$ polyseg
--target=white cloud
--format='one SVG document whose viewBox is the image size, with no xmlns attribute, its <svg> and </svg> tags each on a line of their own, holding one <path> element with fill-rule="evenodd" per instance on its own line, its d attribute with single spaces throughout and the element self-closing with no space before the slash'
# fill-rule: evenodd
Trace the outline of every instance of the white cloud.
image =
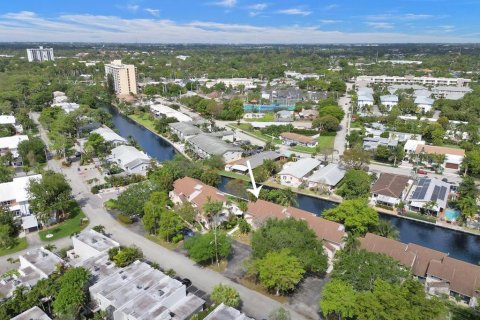
<svg viewBox="0 0 480 320">
<path fill-rule="evenodd" d="M 319 23 L 326 24 L 334 24 L 344 22 L 341 20 L 336 20 L 328 19 L 324 19 L 319 21 L 321 22 Z"/>
<path fill-rule="evenodd" d="M 139 11 L 137 10 L 141 7 L 139 5 L 133 4 L 128 4 L 125 8 L 129 11 L 134 12 Z"/>
<path fill-rule="evenodd" d="M 279 10 L 276 12 L 280 14 L 293 15 L 298 15 L 307 16 L 311 14 L 312 12 L 310 11 L 298 8 L 292 8 L 288 9 Z"/>
<path fill-rule="evenodd" d="M 268 6 L 268 4 L 264 3 L 259 3 L 255 4 L 248 6 L 249 9 L 257 11 L 261 11 L 267 8 Z"/>
<path fill-rule="evenodd" d="M 237 0 L 222 0 L 218 1 L 211 4 L 215 5 L 230 8 L 234 7 L 237 3 Z"/>
<path fill-rule="evenodd" d="M 145 10 L 145 11 L 154 16 L 157 17 L 160 15 L 160 10 L 158 9 L 147 8 L 143 10 Z"/>
<path fill-rule="evenodd" d="M 366 22 L 367 25 L 375 29 L 384 29 L 382 30 L 388 29 L 392 29 L 394 27 L 393 24 L 386 22 Z"/>
<path fill-rule="evenodd" d="M 324 10 L 330 10 L 334 9 L 338 7 L 338 4 L 331 4 L 326 6 L 325 5 Z"/>
<path fill-rule="evenodd" d="M 322 31 L 317 28 L 297 26 L 257 26 L 249 24 L 228 24 L 206 21 L 195 21 L 187 23 L 179 23 L 165 19 L 146 19 L 134 18 L 130 19 L 113 16 L 105 16 L 81 14 L 73 15 L 63 15 L 47 19 L 32 12 L 24 11 L 15 13 L 8 13 L 0 16 L 0 39 L 5 42 L 10 41 L 97 42 L 154 43 L 240 43 L 262 44 L 266 43 L 289 44 L 353 43 L 406 43 L 451 42 L 478 42 L 478 36 L 462 37 L 454 33 L 448 34 L 444 32 L 408 34 L 381 30 L 374 32 L 360 32 Z"/>
<path fill-rule="evenodd" d="M 411 13 L 401 14 L 396 14 L 388 13 L 386 14 L 370 15 L 366 17 L 367 20 L 376 21 L 393 21 L 391 20 L 398 21 L 409 21 L 422 20 L 431 19 L 435 17 L 435 16 L 427 14 L 415 14 Z"/>
</svg>

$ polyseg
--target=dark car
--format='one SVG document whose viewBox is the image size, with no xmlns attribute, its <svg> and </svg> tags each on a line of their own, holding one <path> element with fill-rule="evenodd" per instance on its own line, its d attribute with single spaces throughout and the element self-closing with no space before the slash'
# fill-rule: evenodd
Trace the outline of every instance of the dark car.
<svg viewBox="0 0 480 320">
<path fill-rule="evenodd" d="M 191 280 L 187 278 L 183 278 L 185 279 L 180 280 L 181 283 L 186 286 L 186 288 L 190 287 L 192 284 Z"/>
<path fill-rule="evenodd" d="M 195 233 L 191 230 L 191 229 L 185 228 L 181 230 L 181 234 L 185 237 L 193 237 Z"/>
<path fill-rule="evenodd" d="M 75 151 L 75 157 L 77 157 L 77 158 L 81 157 L 81 152 L 77 151 L 76 153 Z"/>
</svg>

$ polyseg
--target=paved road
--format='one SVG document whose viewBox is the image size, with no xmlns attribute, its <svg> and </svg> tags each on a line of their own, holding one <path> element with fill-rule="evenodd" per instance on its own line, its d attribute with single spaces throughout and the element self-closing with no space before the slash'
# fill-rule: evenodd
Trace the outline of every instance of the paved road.
<svg viewBox="0 0 480 320">
<path fill-rule="evenodd" d="M 337 132 L 334 143 L 334 150 L 337 150 L 334 153 L 334 159 L 337 160 L 339 159 L 340 155 L 342 155 L 345 149 L 346 143 L 346 137 L 348 134 L 350 129 L 351 115 L 351 97 L 347 94 L 339 98 L 338 103 L 340 107 L 344 110 L 345 116 L 342 120 L 340 124 L 341 129 Z M 347 93 L 351 89 L 352 85 L 347 83 Z"/>
<path fill-rule="evenodd" d="M 70 168 L 62 168 L 60 162 L 55 160 L 50 160 L 48 164 L 51 169 L 58 172 L 62 172 L 68 180 L 72 188 L 72 193 L 86 215 L 90 220 L 90 226 L 101 225 L 105 226 L 106 233 L 112 234 L 111 237 L 123 245 L 135 245 L 141 249 L 146 257 L 153 261 L 159 263 L 162 268 L 166 269 L 173 268 L 179 276 L 191 279 L 195 286 L 206 292 L 210 292 L 214 286 L 220 283 L 227 284 L 237 289 L 242 299 L 244 312 L 258 319 L 266 318 L 270 312 L 282 306 L 280 303 L 234 282 L 220 274 L 211 270 L 197 266 L 193 261 L 182 255 L 160 246 L 136 233 L 126 228 L 119 223 L 104 209 L 101 197 L 91 194 L 87 186 L 78 177 L 78 163 L 73 163 Z M 292 310 L 290 310 L 293 319 L 305 319 L 304 317 Z M 40 126 L 40 132 L 42 139 L 47 142 L 46 133 Z M 35 121 L 39 118 L 34 116 Z"/>
<path fill-rule="evenodd" d="M 401 165 L 398 167 L 394 167 L 387 165 L 372 163 L 369 166 L 369 171 L 378 173 L 382 172 L 387 173 L 398 174 L 402 175 L 411 176 L 413 173 L 412 167 L 405 165 L 406 166 Z M 460 183 L 463 178 L 457 174 L 449 172 L 445 172 L 442 174 L 428 173 L 428 177 L 434 177 L 440 179 L 440 180 L 446 178 L 449 182 L 453 182 Z"/>
</svg>

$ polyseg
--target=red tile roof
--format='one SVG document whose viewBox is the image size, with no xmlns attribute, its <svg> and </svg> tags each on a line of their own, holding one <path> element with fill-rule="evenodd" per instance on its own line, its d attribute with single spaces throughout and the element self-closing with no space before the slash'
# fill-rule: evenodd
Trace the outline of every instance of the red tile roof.
<svg viewBox="0 0 480 320">
<path fill-rule="evenodd" d="M 280 134 L 281 137 L 290 140 L 295 141 L 306 144 L 315 142 L 315 139 L 307 136 L 295 133 L 289 132 L 285 132 Z"/>
<path fill-rule="evenodd" d="M 427 274 L 448 282 L 450 285 L 450 290 L 471 297 L 480 295 L 480 267 L 472 264 L 448 257 L 444 257 L 443 261 L 433 260 L 431 261 L 427 271 Z"/>
<path fill-rule="evenodd" d="M 216 201 L 225 202 L 225 196 L 217 189 L 213 187 L 209 186 L 198 180 L 190 177 L 183 177 L 185 178 L 177 179 L 174 183 L 174 192 L 180 197 L 184 197 L 188 200 L 194 204 L 200 209 L 202 209 L 204 204 L 209 201 Z M 192 199 L 191 196 L 195 196 Z M 199 193 L 195 195 L 194 193 Z"/>
<path fill-rule="evenodd" d="M 412 267 L 414 263 L 415 258 L 415 254 L 412 252 L 407 252 L 407 245 L 398 241 L 379 236 L 371 233 L 367 233 L 365 237 L 358 239 L 360 240 L 361 248 L 371 252 L 382 253 L 387 255 L 398 261 L 405 266 Z"/>
<path fill-rule="evenodd" d="M 465 155 L 465 151 L 463 149 L 459 149 L 446 147 L 435 146 L 427 145 L 418 145 L 416 148 L 416 153 L 418 154 L 422 152 L 424 152 L 428 154 L 443 154 L 447 155 L 448 154 L 453 155 L 464 156 Z"/>
<path fill-rule="evenodd" d="M 316 233 L 318 239 L 325 240 L 339 245 L 343 242 L 346 235 L 345 229 L 343 225 L 317 216 L 310 212 L 306 211 L 297 208 L 291 207 L 287 207 L 287 213 L 292 217 L 306 221 L 311 229 Z"/>
<path fill-rule="evenodd" d="M 341 244 L 346 235 L 343 225 L 315 216 L 313 213 L 292 207 L 285 208 L 283 206 L 262 200 L 258 200 L 255 202 L 249 202 L 247 211 L 246 213 L 252 216 L 255 225 L 260 226 L 266 219 L 271 218 L 284 219 L 290 217 L 297 219 L 305 220 L 320 240 L 325 240 L 337 244 Z"/>
</svg>

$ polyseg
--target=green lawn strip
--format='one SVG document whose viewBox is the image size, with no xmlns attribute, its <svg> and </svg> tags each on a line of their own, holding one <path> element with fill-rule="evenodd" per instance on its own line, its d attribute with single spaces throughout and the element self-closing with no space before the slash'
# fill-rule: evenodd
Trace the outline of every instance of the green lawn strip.
<svg viewBox="0 0 480 320">
<path fill-rule="evenodd" d="M 275 119 L 274 114 L 270 113 L 268 113 L 264 115 L 264 117 L 256 119 L 244 119 L 245 121 L 250 122 L 274 122 Z"/>
<path fill-rule="evenodd" d="M 219 170 L 218 173 L 220 175 L 235 179 L 237 179 L 249 182 L 250 180 L 250 178 L 248 176 L 232 172 L 223 170 Z"/>
<path fill-rule="evenodd" d="M 26 238 L 18 238 L 16 239 L 16 243 L 13 247 L 7 248 L 1 248 L 0 251 L 0 256 L 8 255 L 25 249 L 28 247 L 28 243 Z"/>
<path fill-rule="evenodd" d="M 179 241 L 178 243 L 170 243 L 163 239 L 158 236 L 153 235 L 149 234 L 145 234 L 145 237 L 155 243 L 170 250 L 175 250 L 179 248 L 183 245 L 183 241 Z"/>
<path fill-rule="evenodd" d="M 154 132 L 157 132 L 155 128 L 154 121 L 153 121 L 149 119 L 144 119 L 143 116 L 133 114 L 128 116 L 129 117 L 135 121 L 146 127 L 148 129 Z"/>
<path fill-rule="evenodd" d="M 333 148 L 334 144 L 335 136 L 320 136 L 318 139 L 318 150 L 330 149 Z M 308 147 L 302 146 L 296 145 L 298 146 L 291 147 L 290 150 L 300 152 L 312 154 L 316 152 L 317 148 Z"/>
<path fill-rule="evenodd" d="M 420 220 L 432 223 L 436 223 L 436 218 L 431 216 L 427 216 L 427 215 L 410 211 L 406 211 L 404 215 L 411 218 Z"/>
<path fill-rule="evenodd" d="M 320 136 L 318 139 L 318 145 L 320 150 L 322 150 L 328 148 L 333 148 L 334 144 L 335 136 Z"/>
<path fill-rule="evenodd" d="M 65 237 L 70 236 L 75 233 L 79 232 L 87 227 L 88 223 L 82 222 L 82 219 L 86 217 L 82 210 L 77 206 L 72 213 L 74 215 L 72 218 L 68 219 L 61 223 L 50 227 L 39 232 L 40 239 L 44 241 L 53 241 Z M 50 238 L 46 238 L 48 234 L 54 235 Z"/>
</svg>

